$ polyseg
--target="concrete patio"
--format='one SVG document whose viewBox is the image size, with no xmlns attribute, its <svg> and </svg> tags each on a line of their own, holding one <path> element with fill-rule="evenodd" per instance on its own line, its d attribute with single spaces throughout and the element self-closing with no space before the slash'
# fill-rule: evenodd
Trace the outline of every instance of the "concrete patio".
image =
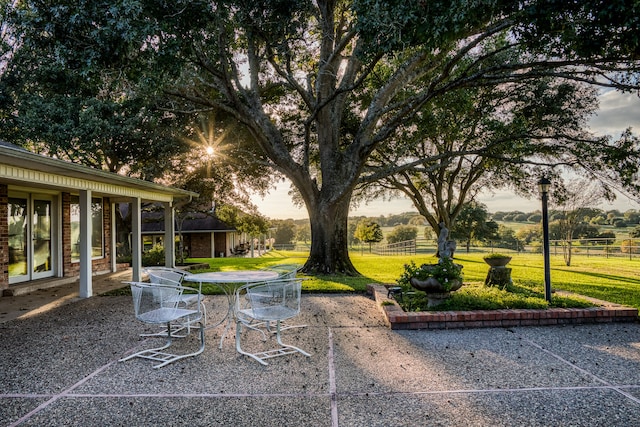
<svg viewBox="0 0 640 427">
<path fill-rule="evenodd" d="M 149 329 L 134 319 L 130 296 L 101 296 L 88 299 L 68 298 L 65 304 L 38 311 L 22 310 L 23 317 L 9 316 L 5 305 L 0 330 L 2 369 L 0 373 L 0 426 L 150 426 L 154 425 L 227 426 L 548 426 L 553 425 L 598 426 L 638 425 L 640 418 L 640 323 L 474 329 L 393 331 L 386 327 L 374 300 L 363 295 L 303 295 L 302 315 L 296 321 L 309 324 L 306 328 L 284 331 L 284 339 L 312 353 L 312 357 L 293 355 L 272 360 L 266 367 L 236 353 L 232 337 L 226 338 L 222 349 L 217 348 L 222 327 L 208 329 L 205 353 L 157 370 L 152 368 L 153 362 L 139 359 L 118 363 L 121 357 L 159 338 L 141 339 L 139 333 Z M 221 297 L 208 297 L 210 313 L 219 313 L 225 307 Z M 13 307 L 27 307 L 28 295 L 13 297 Z M 249 344 L 262 345 L 257 333 L 247 334 Z M 180 340 L 179 347 L 196 345 L 195 337 Z"/>
</svg>

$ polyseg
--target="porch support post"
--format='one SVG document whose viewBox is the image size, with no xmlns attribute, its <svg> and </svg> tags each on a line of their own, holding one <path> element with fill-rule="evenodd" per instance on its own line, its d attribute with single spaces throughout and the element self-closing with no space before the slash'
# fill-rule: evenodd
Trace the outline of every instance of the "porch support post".
<svg viewBox="0 0 640 427">
<path fill-rule="evenodd" d="M 165 266 L 170 267 L 175 267 L 175 233 L 174 210 L 172 203 L 168 202 L 163 203 L 164 209 L 164 215 L 165 233 L 164 238 L 165 260 Z"/>
<path fill-rule="evenodd" d="M 117 272 L 117 244 L 116 221 L 116 204 L 112 199 L 110 202 L 110 217 L 111 221 L 110 228 L 111 232 L 110 247 L 111 260 L 110 264 L 110 268 L 111 272 Z"/>
<path fill-rule="evenodd" d="M 141 199 L 138 197 L 132 199 L 131 204 L 132 237 L 131 241 L 132 261 L 131 263 L 132 267 L 132 281 L 141 281 L 141 273 L 142 267 L 141 262 L 142 252 L 141 248 L 142 244 L 141 239 Z"/>
<path fill-rule="evenodd" d="M 79 195 L 80 219 L 80 237 L 79 246 L 80 258 L 79 285 L 80 283 L 79 295 L 82 299 L 91 297 L 93 293 L 92 286 L 92 223 L 91 202 L 92 194 L 91 190 L 81 190 Z"/>
</svg>

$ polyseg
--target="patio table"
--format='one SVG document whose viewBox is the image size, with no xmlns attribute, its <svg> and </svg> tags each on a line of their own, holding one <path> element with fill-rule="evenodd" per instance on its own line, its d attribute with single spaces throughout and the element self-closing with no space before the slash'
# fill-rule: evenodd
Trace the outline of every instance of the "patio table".
<svg viewBox="0 0 640 427">
<path fill-rule="evenodd" d="M 234 316 L 235 298 L 235 292 L 238 287 L 250 283 L 265 282 L 277 279 L 279 277 L 279 273 L 275 271 L 263 270 L 236 270 L 234 271 L 224 271 L 189 274 L 184 277 L 184 281 L 196 282 L 202 285 L 202 283 L 209 283 L 214 284 L 220 288 L 226 297 L 228 304 L 227 312 L 223 318 L 217 323 L 208 327 L 216 327 L 227 320 L 220 340 L 220 348 L 222 348 L 223 341 L 233 321 Z"/>
</svg>

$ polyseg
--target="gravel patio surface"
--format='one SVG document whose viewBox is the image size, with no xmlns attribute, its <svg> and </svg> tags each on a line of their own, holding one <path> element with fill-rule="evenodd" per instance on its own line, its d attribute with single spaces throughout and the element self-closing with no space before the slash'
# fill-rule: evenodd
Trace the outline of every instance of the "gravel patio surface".
<svg viewBox="0 0 640 427">
<path fill-rule="evenodd" d="M 538 426 L 561 425 L 586 426 L 637 425 L 640 418 L 640 327 L 639 323 L 507 328 L 393 331 L 386 327 L 374 300 L 364 295 L 304 295 L 301 314 L 294 322 L 308 326 L 283 332 L 283 340 L 312 353 L 310 358 L 298 354 L 272 359 L 267 367 L 237 353 L 232 335 L 218 348 L 222 327 L 209 328 L 206 333 L 207 346 L 203 354 L 159 369 L 152 369 L 153 362 L 141 359 L 119 362 L 120 358 L 140 348 L 158 343 L 160 338 L 140 338 L 139 333 L 153 330 L 135 320 L 130 296 L 99 296 L 71 302 L 0 323 L 0 361 L 0 426 L 150 426 L 154 425 L 227 426 Z M 225 310 L 223 297 L 207 297 L 208 310 L 214 317 Z M 249 348 L 273 344 L 273 337 L 263 344 L 258 333 L 248 331 L 244 337 Z M 176 349 L 187 351 L 197 345 L 196 334 L 177 341 Z"/>
</svg>

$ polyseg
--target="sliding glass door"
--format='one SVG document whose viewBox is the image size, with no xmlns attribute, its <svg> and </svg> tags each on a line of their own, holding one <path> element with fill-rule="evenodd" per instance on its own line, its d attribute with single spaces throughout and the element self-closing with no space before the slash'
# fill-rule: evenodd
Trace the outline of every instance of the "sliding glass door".
<svg viewBox="0 0 640 427">
<path fill-rule="evenodd" d="M 10 193 L 8 215 L 9 237 L 9 278 L 10 284 L 31 280 L 54 276 L 54 266 L 55 232 L 54 200 L 53 196 L 24 193 Z"/>
</svg>

